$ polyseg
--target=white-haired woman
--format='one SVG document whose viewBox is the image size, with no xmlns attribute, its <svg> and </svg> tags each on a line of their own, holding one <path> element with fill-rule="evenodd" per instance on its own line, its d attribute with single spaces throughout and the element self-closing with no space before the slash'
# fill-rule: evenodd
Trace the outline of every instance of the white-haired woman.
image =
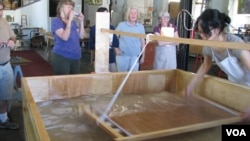
<svg viewBox="0 0 250 141">
<path fill-rule="evenodd" d="M 154 60 L 154 64 L 153 68 L 157 70 L 162 69 L 175 69 L 177 68 L 176 53 L 176 45 L 179 45 L 176 43 L 174 43 L 162 41 L 157 41 L 157 45 L 156 47 Z M 167 36 L 179 38 L 178 32 L 175 26 L 169 22 L 170 20 L 170 16 L 168 12 L 166 11 L 164 11 L 159 14 L 159 25 L 161 26 L 156 26 L 154 29 L 154 34 L 160 36 Z"/>
<path fill-rule="evenodd" d="M 116 54 L 116 58 L 117 70 L 120 72 L 124 72 L 129 71 L 142 50 L 145 44 L 145 40 L 141 38 L 139 38 L 128 36 L 120 35 L 119 38 L 119 48 L 115 49 Z M 141 34 L 145 34 L 145 30 L 143 25 L 142 24 L 138 22 L 139 18 L 139 14 L 140 14 L 137 8 L 133 7 L 132 7 L 127 10 L 127 12 L 126 16 L 127 20 L 119 23 L 116 29 L 117 31 L 130 32 Z M 139 69 L 139 64 L 144 62 L 144 53 L 143 53 L 136 65 L 133 69 L 133 71 L 138 71 Z"/>
</svg>

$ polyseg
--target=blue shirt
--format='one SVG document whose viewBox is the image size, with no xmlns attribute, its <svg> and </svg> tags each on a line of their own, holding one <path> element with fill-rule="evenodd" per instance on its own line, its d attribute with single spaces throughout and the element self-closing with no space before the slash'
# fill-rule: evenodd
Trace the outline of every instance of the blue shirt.
<svg viewBox="0 0 250 141">
<path fill-rule="evenodd" d="M 139 38 L 128 36 L 120 35 L 119 40 L 119 47 L 122 52 L 123 50 L 123 54 L 129 56 L 138 56 L 140 54 L 142 45 L 141 43 L 141 39 Z M 145 30 L 144 27 L 141 23 L 137 23 L 134 25 L 129 25 L 131 24 L 127 21 L 124 21 L 119 23 L 116 29 L 117 31 L 128 32 L 136 33 L 141 34 L 145 34 Z"/>
<path fill-rule="evenodd" d="M 118 49 L 119 43 L 117 36 L 114 34 L 113 35 L 113 41 L 111 45 L 111 48 L 109 50 L 109 63 L 114 63 L 115 61 L 115 56 L 114 47 L 117 47 Z M 95 25 L 90 28 L 89 37 L 89 46 L 90 50 L 95 50 L 95 29 L 96 31 Z M 110 25 L 110 29 L 114 30 L 115 29 L 114 26 Z"/>
<path fill-rule="evenodd" d="M 57 36 L 55 32 L 59 29 L 61 28 L 65 29 L 66 28 L 66 24 L 58 17 L 57 17 L 52 20 L 52 32 L 54 39 L 54 46 L 52 52 L 62 56 L 69 59 L 77 60 L 81 58 L 81 52 L 80 39 L 79 34 L 77 30 L 78 28 L 75 22 L 73 21 L 72 21 L 69 38 L 67 39 L 69 40 L 65 41 L 58 36 Z"/>
</svg>

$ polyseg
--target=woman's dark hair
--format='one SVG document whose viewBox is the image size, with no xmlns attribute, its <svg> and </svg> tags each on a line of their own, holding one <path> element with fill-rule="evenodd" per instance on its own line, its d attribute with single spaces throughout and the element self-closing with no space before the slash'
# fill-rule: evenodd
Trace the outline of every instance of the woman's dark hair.
<svg viewBox="0 0 250 141">
<path fill-rule="evenodd" d="M 221 29 L 220 30 L 220 32 L 224 30 L 225 27 L 229 25 L 231 21 L 230 17 L 225 14 L 226 13 L 221 13 L 219 10 L 215 9 L 206 9 L 197 19 L 195 25 L 195 30 L 198 31 L 198 24 L 202 29 L 204 34 L 211 36 L 211 30 L 217 28 Z"/>
<path fill-rule="evenodd" d="M 107 11 L 108 13 L 108 9 L 104 7 L 99 7 L 97 10 L 97 12 L 103 12 Z"/>
</svg>

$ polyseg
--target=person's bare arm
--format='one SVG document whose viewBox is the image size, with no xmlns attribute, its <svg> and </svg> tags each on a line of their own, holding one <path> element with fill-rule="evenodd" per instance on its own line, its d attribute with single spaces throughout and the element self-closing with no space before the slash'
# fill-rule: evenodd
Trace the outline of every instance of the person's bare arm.
<svg viewBox="0 0 250 141">
<path fill-rule="evenodd" d="M 68 40 L 71 30 L 71 25 L 73 18 L 74 14 L 73 10 L 70 14 L 68 21 L 66 24 L 66 25 L 65 29 L 61 28 L 55 31 L 55 32 L 57 35 L 58 36 L 63 40 L 66 41 Z"/>
<path fill-rule="evenodd" d="M 157 43 L 159 46 L 170 45 L 177 45 L 180 43 L 176 43 L 163 41 L 158 40 Z M 179 38 L 178 32 L 175 32 L 174 35 L 175 38 Z M 160 36 L 161 36 L 160 33 L 156 32 L 155 31 L 155 35 Z"/>
<path fill-rule="evenodd" d="M 8 41 L 7 42 L 7 46 L 11 48 L 13 48 L 15 45 L 16 41 L 16 37 L 10 37 Z"/>
<path fill-rule="evenodd" d="M 80 39 L 83 39 L 85 34 L 86 34 L 84 27 L 84 15 L 82 13 L 78 13 L 80 14 L 77 18 L 79 19 L 80 23 L 79 33 Z"/>
<path fill-rule="evenodd" d="M 204 61 L 197 72 L 197 73 L 193 79 L 191 81 L 186 89 L 185 94 L 185 95 L 189 96 L 193 94 L 192 93 L 196 85 L 204 76 L 209 70 L 211 67 L 212 62 L 212 58 L 209 56 L 204 56 Z"/>
<path fill-rule="evenodd" d="M 141 59 L 139 60 L 141 64 L 144 63 L 145 55 L 145 50 L 142 52 Z M 145 45 L 145 40 L 144 39 L 140 39 L 141 41 L 141 51 L 142 51 Z"/>
<path fill-rule="evenodd" d="M 246 112 L 242 113 L 241 117 L 242 115 L 242 121 L 250 122 L 250 107 L 249 107 L 244 111 Z"/>
<path fill-rule="evenodd" d="M 242 53 L 240 58 L 244 65 L 248 70 L 249 72 L 250 70 L 250 60 L 249 62 L 250 58 L 250 50 L 242 50 Z"/>
</svg>

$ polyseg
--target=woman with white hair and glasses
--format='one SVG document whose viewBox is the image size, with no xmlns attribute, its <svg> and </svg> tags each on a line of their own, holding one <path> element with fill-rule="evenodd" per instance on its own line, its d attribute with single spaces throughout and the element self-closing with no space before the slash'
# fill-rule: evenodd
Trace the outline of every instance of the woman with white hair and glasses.
<svg viewBox="0 0 250 141">
<path fill-rule="evenodd" d="M 119 35 L 119 46 L 120 47 L 115 50 L 116 54 L 116 58 L 117 70 L 120 72 L 124 72 L 129 71 L 142 50 L 145 44 L 145 40 L 142 38 L 138 38 L 129 36 Z M 141 34 L 145 34 L 145 30 L 143 25 L 142 24 L 138 22 L 139 18 L 139 14 L 140 14 L 137 8 L 133 7 L 132 7 L 127 10 L 126 19 L 127 17 L 126 21 L 120 22 L 115 30 L 119 31 L 136 33 Z M 139 69 L 139 64 L 143 63 L 144 61 L 144 52 L 133 69 L 133 71 L 138 71 Z"/>
<path fill-rule="evenodd" d="M 176 43 L 174 43 L 162 41 L 157 41 L 157 44 L 155 52 L 154 63 L 153 67 L 155 70 L 164 69 L 175 69 L 177 68 L 176 51 L 176 45 L 179 45 Z M 177 38 L 179 37 L 178 32 L 175 26 L 169 22 L 170 20 L 170 14 L 166 11 L 164 11 L 159 14 L 159 25 L 154 28 L 154 34 L 160 36 L 176 37 Z"/>
</svg>

